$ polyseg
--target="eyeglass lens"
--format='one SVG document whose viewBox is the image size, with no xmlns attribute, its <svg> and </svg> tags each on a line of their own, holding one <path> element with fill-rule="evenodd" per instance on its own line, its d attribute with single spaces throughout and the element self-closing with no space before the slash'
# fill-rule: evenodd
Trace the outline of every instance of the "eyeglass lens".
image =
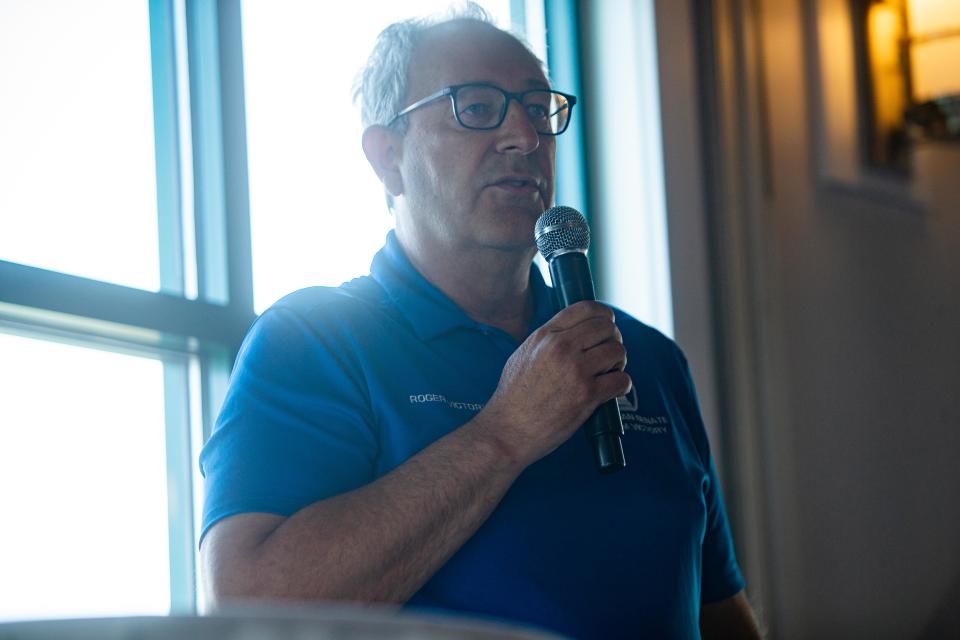
<svg viewBox="0 0 960 640">
<path fill-rule="evenodd" d="M 496 88 L 484 86 L 467 86 L 459 89 L 454 96 L 454 106 L 458 120 L 465 127 L 479 129 L 489 129 L 499 127 L 505 117 L 507 106 L 507 99 L 504 93 Z M 562 95 L 546 90 L 536 90 L 523 93 L 523 106 L 533 126 L 540 133 L 555 134 L 565 129 L 570 114 L 568 102 Z"/>
</svg>

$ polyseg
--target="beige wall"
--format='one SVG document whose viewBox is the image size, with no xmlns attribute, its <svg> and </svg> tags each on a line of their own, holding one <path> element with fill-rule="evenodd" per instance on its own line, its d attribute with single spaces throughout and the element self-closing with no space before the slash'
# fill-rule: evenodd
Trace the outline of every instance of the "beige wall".
<svg viewBox="0 0 960 640">
<path fill-rule="evenodd" d="M 928 144 L 916 148 L 913 178 L 903 185 L 876 179 L 859 171 L 850 143 L 854 93 L 841 86 L 848 73 L 842 22 L 845 1 L 760 0 L 754 3 L 717 0 L 718 117 L 714 140 L 731 166 L 718 170 L 712 237 L 719 245 L 711 268 L 724 305 L 718 349 L 727 350 L 716 379 L 733 381 L 720 390 L 732 395 L 724 429 L 734 443 L 726 466 L 759 465 L 759 472 L 730 471 L 741 503 L 735 524 L 761 588 L 758 594 L 773 635 L 785 638 L 867 637 L 872 638 L 948 637 L 960 633 L 960 248 L 960 144 Z M 740 350 L 754 355 L 738 362 Z"/>
</svg>

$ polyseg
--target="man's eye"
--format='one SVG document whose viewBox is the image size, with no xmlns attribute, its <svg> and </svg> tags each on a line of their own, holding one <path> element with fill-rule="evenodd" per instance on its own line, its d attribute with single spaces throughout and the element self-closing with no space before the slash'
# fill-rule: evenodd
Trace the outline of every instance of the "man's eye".
<svg viewBox="0 0 960 640">
<path fill-rule="evenodd" d="M 465 115 L 478 116 L 483 116 L 489 114 L 492 110 L 491 105 L 487 103 L 470 103 L 460 112 Z"/>
<path fill-rule="evenodd" d="M 544 119 L 548 117 L 548 109 L 546 106 L 537 104 L 529 104 L 525 107 L 529 117 L 535 119 Z"/>
</svg>

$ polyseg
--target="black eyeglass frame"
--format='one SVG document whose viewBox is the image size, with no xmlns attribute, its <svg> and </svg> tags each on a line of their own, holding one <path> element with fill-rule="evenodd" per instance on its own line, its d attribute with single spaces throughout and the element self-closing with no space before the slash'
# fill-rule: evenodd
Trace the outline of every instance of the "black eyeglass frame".
<svg viewBox="0 0 960 640">
<path fill-rule="evenodd" d="M 556 132 L 546 132 L 536 131 L 540 135 L 556 136 L 566 132 L 571 120 L 573 108 L 577 102 L 577 96 L 549 89 L 539 88 L 531 89 L 517 93 L 507 91 L 500 87 L 489 83 L 468 83 L 466 84 L 454 85 L 446 87 L 415 102 L 394 115 L 386 126 L 391 127 L 400 118 L 414 111 L 446 96 L 450 96 L 450 102 L 454 117 L 461 126 L 467 129 L 483 131 L 497 129 L 504 123 L 509 108 L 510 100 L 516 100 L 526 112 L 526 106 L 523 102 L 523 97 L 531 93 L 555 93 L 567 100 L 567 108 L 569 113 L 562 129 Z M 496 124 L 488 127 L 477 127 L 464 124 L 456 110 L 456 95 L 460 90 L 469 87 L 485 87 L 497 90 L 505 96 L 504 105 Z"/>
</svg>

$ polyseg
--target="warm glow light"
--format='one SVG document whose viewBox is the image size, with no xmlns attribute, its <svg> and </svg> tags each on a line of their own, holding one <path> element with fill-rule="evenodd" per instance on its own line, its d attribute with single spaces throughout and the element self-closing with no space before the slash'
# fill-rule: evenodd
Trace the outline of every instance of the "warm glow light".
<svg viewBox="0 0 960 640">
<path fill-rule="evenodd" d="M 908 17 L 911 34 L 911 70 L 914 101 L 921 102 L 942 96 L 960 94 L 960 72 L 957 65 L 960 60 L 960 2 L 956 0 L 911 0 L 908 4 Z"/>
<path fill-rule="evenodd" d="M 911 0 L 907 3 L 909 21 L 911 32 L 915 35 L 929 35 L 942 30 L 960 28 L 960 4 L 955 0 Z"/>
<path fill-rule="evenodd" d="M 822 0 L 818 3 L 817 22 L 817 34 L 823 54 L 819 61 L 822 96 L 822 114 L 826 139 L 831 142 L 822 146 L 825 174 L 838 178 L 854 181 L 859 171 L 858 109 L 857 105 L 855 57 L 852 38 L 853 28 L 848 2 L 844 0 Z"/>
<path fill-rule="evenodd" d="M 903 114 L 906 104 L 906 94 L 900 56 L 900 42 L 903 34 L 901 16 L 894 7 L 886 3 L 876 3 L 869 9 L 868 18 L 869 47 L 871 62 L 870 69 L 872 85 L 874 93 L 874 126 L 880 136 L 886 131 L 896 129 L 902 126 Z"/>
</svg>

